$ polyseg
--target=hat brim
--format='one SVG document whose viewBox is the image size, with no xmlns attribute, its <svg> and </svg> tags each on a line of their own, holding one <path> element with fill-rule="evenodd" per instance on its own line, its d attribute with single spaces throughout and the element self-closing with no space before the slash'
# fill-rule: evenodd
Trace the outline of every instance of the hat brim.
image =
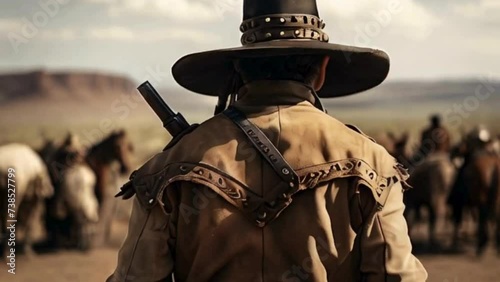
<svg viewBox="0 0 500 282">
<path fill-rule="evenodd" d="M 330 56 L 330 61 L 328 67 L 324 86 L 317 94 L 324 98 L 346 96 L 367 90 L 376 86 L 383 82 L 387 76 L 390 67 L 389 56 L 381 50 L 307 40 L 275 40 L 266 42 L 251 44 L 240 47 L 215 50 L 191 54 L 183 57 L 176 62 L 172 68 L 173 78 L 182 86 L 191 91 L 210 96 L 219 96 L 228 90 L 229 81 L 234 70 L 233 60 L 246 57 L 262 57 L 292 55 L 321 55 Z"/>
</svg>

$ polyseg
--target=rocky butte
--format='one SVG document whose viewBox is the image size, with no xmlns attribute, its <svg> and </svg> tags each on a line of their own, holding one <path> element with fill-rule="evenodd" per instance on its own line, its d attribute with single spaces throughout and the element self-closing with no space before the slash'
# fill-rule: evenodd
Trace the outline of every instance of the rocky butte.
<svg viewBox="0 0 500 282">
<path fill-rule="evenodd" d="M 87 72 L 50 72 L 43 70 L 39 70 L 31 72 L 0 75 L 0 102 L 4 103 L 34 100 L 48 100 L 52 101 L 102 99 L 106 100 L 125 93 L 131 93 L 135 88 L 135 83 L 127 77 L 117 75 Z"/>
</svg>

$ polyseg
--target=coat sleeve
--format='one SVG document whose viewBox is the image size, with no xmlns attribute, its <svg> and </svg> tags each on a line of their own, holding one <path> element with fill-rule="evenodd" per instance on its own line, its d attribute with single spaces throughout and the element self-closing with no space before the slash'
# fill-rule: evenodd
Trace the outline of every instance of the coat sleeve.
<svg viewBox="0 0 500 282">
<path fill-rule="evenodd" d="M 121 282 L 128 281 L 142 282 L 165 281 L 172 281 L 173 264 L 172 251 L 170 246 L 173 246 L 171 214 L 166 214 L 159 205 L 154 206 L 151 210 L 146 210 L 139 202 L 137 198 L 134 198 L 133 208 L 127 236 L 118 254 L 118 262 L 116 270 L 106 281 L 109 282 Z"/>
<path fill-rule="evenodd" d="M 408 233 L 407 223 L 403 215 L 405 207 L 403 203 L 403 190 L 400 182 L 391 187 L 386 203 L 382 210 L 372 212 L 363 228 L 361 236 L 361 263 L 362 281 L 366 281 L 370 282 L 375 281 L 392 281 L 415 282 L 426 281 L 427 277 L 427 273 L 420 261 L 412 254 L 412 245 Z"/>
</svg>

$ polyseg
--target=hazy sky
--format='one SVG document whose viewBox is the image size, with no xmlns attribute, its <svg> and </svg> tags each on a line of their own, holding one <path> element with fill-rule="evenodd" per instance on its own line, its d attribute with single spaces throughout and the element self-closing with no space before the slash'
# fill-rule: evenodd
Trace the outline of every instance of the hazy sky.
<svg viewBox="0 0 500 282">
<path fill-rule="evenodd" d="M 152 79 L 158 84 L 171 85 L 170 68 L 177 59 L 186 54 L 193 52 L 239 45 L 242 0 L 35 0 L 13 1 L 2 0 L 0 4 L 0 72 L 6 72 L 43 67 L 50 69 L 87 69 L 123 73 L 137 80 Z M 368 46 L 383 49 L 389 53 L 392 65 L 389 79 L 428 79 L 474 77 L 489 75 L 500 77 L 500 1 L 496 0 L 318 0 L 320 14 L 327 24 L 326 30 L 330 37 L 330 42 Z"/>
</svg>

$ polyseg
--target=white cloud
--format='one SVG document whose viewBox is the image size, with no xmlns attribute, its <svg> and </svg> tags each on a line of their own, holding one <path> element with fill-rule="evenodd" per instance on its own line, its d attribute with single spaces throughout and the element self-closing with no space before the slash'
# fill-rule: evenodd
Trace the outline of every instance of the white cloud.
<svg viewBox="0 0 500 282">
<path fill-rule="evenodd" d="M 500 9 L 500 2 L 496 0 L 482 0 L 480 5 L 486 8 L 491 8 Z"/>
<path fill-rule="evenodd" d="M 384 6 L 385 1 L 373 0 L 374 1 L 366 0 L 353 1 L 337 0 L 318 0 L 318 8 L 321 16 L 323 17 L 323 14 L 334 14 L 335 16 L 347 19 L 363 18 L 367 11 L 372 11 L 380 8 Z"/>
<path fill-rule="evenodd" d="M 141 31 L 127 26 L 115 26 L 81 27 L 82 28 L 71 27 L 58 27 L 39 29 L 33 38 L 36 40 L 73 40 L 78 39 L 101 40 L 134 41 L 140 37 L 142 41 L 151 42 L 157 42 L 167 40 L 174 40 L 185 41 L 197 44 L 210 44 L 223 40 L 219 35 L 213 32 L 200 29 L 181 27 L 172 27 Z M 14 32 L 21 35 L 20 32 L 25 24 L 21 19 L 12 18 L 4 19 L 0 19 L 0 38 L 7 38 L 10 33 Z M 115 1 L 113 0 L 86 0 L 89 1 Z"/>
<path fill-rule="evenodd" d="M 500 38 L 496 37 L 491 37 L 486 36 L 482 37 L 471 38 L 462 42 L 463 46 L 469 48 L 473 52 L 477 52 L 487 56 L 498 58 L 500 56 L 500 52 L 498 48 L 500 45 Z M 471 57 L 477 56 L 477 53 L 471 53 L 470 56 Z"/>
<path fill-rule="evenodd" d="M 400 35 L 418 40 L 422 40 L 428 37 L 432 33 L 434 29 L 442 24 L 443 20 L 430 13 L 425 9 L 413 1 L 409 0 L 400 0 L 402 9 L 400 14 L 395 15 L 395 21 L 394 25 L 398 27 Z"/>
<path fill-rule="evenodd" d="M 89 3 L 104 4 L 111 4 L 117 2 L 116 0 L 85 0 L 83 1 Z"/>
<path fill-rule="evenodd" d="M 325 20 L 332 43 L 341 43 L 380 48 L 387 51 L 391 57 L 392 78 L 455 76 L 493 72 L 500 73 L 500 41 L 500 0 L 363 0 L 317 0 L 321 17 Z M 114 58 L 116 50 L 109 50 L 108 43 L 116 43 L 128 52 L 142 55 L 145 47 L 150 49 L 152 63 L 158 59 L 152 53 L 163 53 L 167 62 L 172 63 L 182 54 L 221 47 L 228 47 L 237 44 L 239 32 L 238 28 L 243 0 L 79 0 L 75 2 L 83 8 L 66 9 L 64 14 L 40 29 L 30 42 L 30 54 L 37 50 L 42 54 L 46 43 L 56 44 L 63 40 L 82 40 L 97 53 L 96 57 Z M 21 16 L 30 18 L 31 14 L 18 14 L 19 18 L 0 18 L 0 40 L 6 53 L 12 49 L 7 36 L 11 31 L 21 33 L 25 24 Z M 26 55 L 6 59 L 8 64 L 17 65 L 21 62 L 28 65 L 35 64 L 36 60 L 46 63 L 41 56 L 30 58 Z M 88 61 L 58 56 L 59 64 L 80 64 L 85 65 L 102 64 L 102 60 Z M 62 44 L 61 51 L 71 54 L 74 44 Z M 123 69 L 121 60 L 109 63 L 111 68 Z M 87 14 L 90 10 L 94 12 L 90 21 Z M 398 3 L 401 8 L 394 10 Z"/>
<path fill-rule="evenodd" d="M 2 35 L 12 31 L 16 31 L 20 29 L 22 25 L 22 23 L 20 19 L 14 18 L 0 18 L 0 35 Z"/>
<path fill-rule="evenodd" d="M 192 41 L 190 42 L 203 44 L 210 43 L 214 43 L 222 40 L 220 36 L 213 33 L 202 30 L 183 28 L 185 29 L 179 28 L 171 28 L 164 31 L 160 31 L 161 33 L 157 38 L 166 39 L 174 39 Z"/>
<path fill-rule="evenodd" d="M 497 0 L 480 0 L 479 2 L 469 3 L 454 6 L 453 9 L 456 15 L 463 17 L 467 19 L 474 20 L 487 23 L 492 22 L 500 23 L 500 2 Z"/>
<path fill-rule="evenodd" d="M 86 32 L 86 37 L 90 39 L 95 39 L 100 40 L 104 39 L 126 41 L 133 41 L 140 37 L 141 41 L 152 42 L 156 42 L 164 40 L 183 40 L 198 44 L 211 43 L 221 40 L 219 36 L 210 32 L 196 29 L 184 28 L 168 28 L 152 30 L 148 30 L 140 32 L 127 27 L 119 26 L 112 26 L 110 27 L 106 27 L 92 28 Z"/>
<path fill-rule="evenodd" d="M 86 32 L 87 36 L 92 39 L 101 39 L 122 40 L 133 40 L 136 38 L 133 31 L 127 28 L 118 26 L 112 26 L 108 27 L 92 28 Z"/>
<path fill-rule="evenodd" d="M 49 29 L 40 31 L 40 36 L 39 34 L 40 39 L 47 40 L 72 40 L 78 38 L 78 33 L 76 30 L 69 28 L 58 28 L 54 29 Z"/>
<path fill-rule="evenodd" d="M 331 33 L 332 39 L 341 38 L 347 43 L 359 45 L 370 45 L 386 35 L 402 37 L 409 40 L 416 41 L 421 41 L 428 37 L 436 27 L 440 25 L 440 20 L 429 11 L 412 0 L 359 0 L 355 1 L 333 0 L 319 0 L 318 3 L 320 14 L 327 23 L 327 32 Z M 338 26 L 332 26 L 331 20 Z"/>
<path fill-rule="evenodd" d="M 201 22 L 213 22 L 222 21 L 224 14 L 231 13 L 241 10 L 241 0 L 84 0 L 87 2 L 96 4 L 103 4 L 107 6 L 108 12 L 111 16 L 120 16 L 124 14 L 138 14 L 162 17 L 166 17 L 172 20 L 180 21 Z"/>
<path fill-rule="evenodd" d="M 412 39 L 421 39 L 426 37 L 439 22 L 430 12 L 420 5 L 416 4 L 413 0 L 359 0 L 355 1 L 335 0 L 318 0 L 320 14 L 327 19 L 332 18 L 339 19 L 343 24 L 353 26 L 360 25 L 364 28 L 373 21 L 378 21 L 380 16 L 389 13 L 390 18 L 388 23 L 383 22 L 383 28 L 393 34 L 406 36 Z M 223 22 L 225 14 L 238 14 L 242 9 L 242 0 L 83 0 L 88 2 L 102 4 L 111 16 L 118 17 L 144 15 L 164 18 L 182 25 L 193 23 Z M 238 27 L 238 23 L 234 23 L 235 29 Z M 204 28 L 200 27 L 200 31 Z"/>
</svg>

